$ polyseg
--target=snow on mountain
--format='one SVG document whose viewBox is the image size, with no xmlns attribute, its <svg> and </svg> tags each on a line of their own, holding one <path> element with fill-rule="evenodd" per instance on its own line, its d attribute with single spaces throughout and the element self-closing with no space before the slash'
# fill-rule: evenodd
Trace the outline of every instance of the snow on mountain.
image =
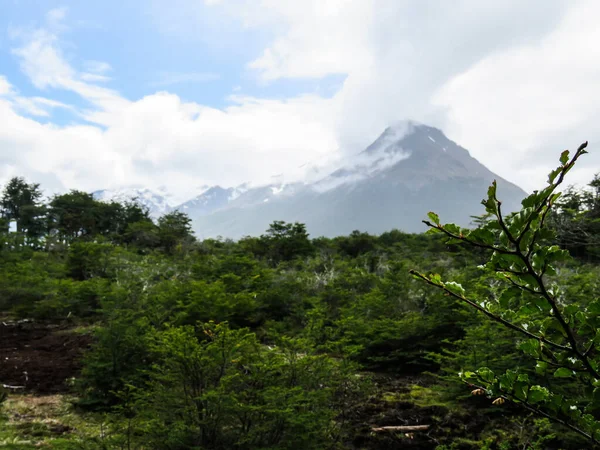
<svg viewBox="0 0 600 450">
<path fill-rule="evenodd" d="M 197 234 L 200 238 L 219 236 L 234 238 L 259 235 L 275 220 L 305 223 L 312 236 L 330 236 L 345 235 L 355 230 L 378 233 L 396 228 L 409 232 L 420 232 L 425 229 L 421 221 L 429 211 L 436 211 L 448 221 L 468 226 L 472 216 L 483 212 L 480 202 L 492 180 L 496 179 L 507 211 L 514 211 L 520 207 L 520 201 L 526 194 L 517 186 L 497 176 L 471 156 L 468 151 L 446 137 L 441 130 L 411 121 L 393 123 L 370 146 L 315 182 L 285 184 L 279 183 L 252 189 L 225 207 L 208 214 L 191 216 Z"/>
<path fill-rule="evenodd" d="M 127 187 L 122 188 L 98 190 L 92 193 L 95 199 L 107 202 L 113 201 L 121 203 L 131 201 L 135 201 L 141 205 L 148 208 L 151 217 L 157 218 L 164 214 L 171 212 L 173 207 L 169 204 L 168 198 L 169 196 L 164 189 L 156 191 L 147 188 Z"/>
<path fill-rule="evenodd" d="M 169 194 L 168 189 L 127 188 L 94 192 L 95 197 L 107 201 L 111 200 L 122 201 L 137 197 L 138 201 L 149 208 L 153 217 L 176 210 L 186 213 L 191 218 L 198 238 L 220 236 L 236 238 L 247 235 L 260 235 L 273 220 L 298 221 L 306 223 L 312 235 L 333 236 L 347 234 L 356 229 L 377 234 L 395 227 L 410 232 L 423 231 L 421 220 L 431 210 L 437 211 L 451 221 L 467 226 L 471 216 L 481 213 L 480 200 L 492 179 L 498 179 L 498 188 L 504 192 L 507 210 L 517 208 L 524 193 L 520 188 L 497 176 L 471 156 L 467 150 L 446 137 L 441 130 L 412 121 L 401 121 L 390 126 L 364 151 L 342 161 L 332 157 L 317 164 L 307 163 L 297 168 L 296 173 L 275 175 L 269 184 L 259 185 L 243 184 L 235 187 L 201 186 L 191 189 L 187 202 Z"/>
<path fill-rule="evenodd" d="M 241 195 L 233 188 L 224 188 L 220 186 L 212 186 L 197 196 L 173 208 L 189 215 L 201 215 L 208 214 L 218 209 L 227 205 L 236 195 Z"/>
<path fill-rule="evenodd" d="M 228 199 L 230 202 L 233 201 L 242 195 L 250 189 L 250 185 L 249 183 L 245 183 L 243 184 L 238 186 L 234 188 L 231 188 L 231 192 Z"/>
</svg>

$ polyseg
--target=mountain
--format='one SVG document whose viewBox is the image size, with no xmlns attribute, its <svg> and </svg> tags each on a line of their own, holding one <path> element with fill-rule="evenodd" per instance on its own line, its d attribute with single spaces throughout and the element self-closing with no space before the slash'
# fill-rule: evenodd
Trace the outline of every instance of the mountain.
<svg viewBox="0 0 600 450">
<path fill-rule="evenodd" d="M 173 208 L 187 214 L 191 217 L 204 216 L 227 206 L 242 194 L 248 190 L 248 185 L 244 184 L 234 188 L 223 188 L 217 185 L 206 189 L 205 191 L 193 198 Z"/>
<path fill-rule="evenodd" d="M 285 185 L 281 184 L 249 188 L 233 199 L 223 200 L 225 193 L 213 205 L 219 204 L 215 209 L 200 207 L 186 210 L 192 219 L 197 236 L 203 238 L 220 236 L 232 238 L 262 234 L 274 220 L 305 223 L 311 236 L 334 236 L 348 234 L 354 230 L 379 233 L 395 228 L 408 232 L 420 232 L 426 230 L 421 221 L 429 211 L 436 211 L 444 222 L 454 222 L 468 227 L 472 216 L 484 213 L 481 201 L 494 178 L 498 183 L 498 192 L 506 212 L 520 209 L 520 200 L 527 195 L 522 189 L 496 175 L 471 156 L 468 151 L 446 137 L 441 130 L 413 122 L 402 122 L 387 128 L 377 140 L 346 164 L 316 182 Z"/>
<path fill-rule="evenodd" d="M 111 201 L 122 202 L 135 200 L 143 206 L 147 207 L 152 218 L 157 218 L 164 214 L 169 212 L 173 209 L 169 202 L 169 195 L 164 188 L 157 192 L 147 188 L 124 187 L 117 189 L 110 189 L 98 190 L 92 193 L 93 196 L 96 200 L 109 202 Z"/>
</svg>

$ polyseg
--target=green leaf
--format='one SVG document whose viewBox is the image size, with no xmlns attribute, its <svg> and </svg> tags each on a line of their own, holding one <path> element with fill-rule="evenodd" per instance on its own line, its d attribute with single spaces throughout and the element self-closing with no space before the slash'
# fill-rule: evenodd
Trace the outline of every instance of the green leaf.
<svg viewBox="0 0 600 450">
<path fill-rule="evenodd" d="M 485 206 L 486 212 L 496 215 L 498 211 L 497 206 L 496 195 L 497 185 L 495 179 L 492 185 L 488 189 L 487 195 L 487 199 L 482 200 L 482 204 Z"/>
<path fill-rule="evenodd" d="M 442 279 L 440 274 L 431 274 L 429 278 L 432 282 L 439 285 L 443 285 Z"/>
<path fill-rule="evenodd" d="M 598 406 L 600 406 L 600 388 L 598 387 L 596 387 L 593 391 L 593 399 L 594 403 Z"/>
<path fill-rule="evenodd" d="M 572 324 L 573 322 L 573 316 L 580 310 L 580 306 L 576 304 L 572 304 L 565 306 L 563 309 L 563 315 L 565 315 L 568 323 Z"/>
<path fill-rule="evenodd" d="M 484 381 L 490 383 L 494 381 L 495 377 L 493 371 L 486 367 L 481 368 L 477 370 L 477 375 Z"/>
<path fill-rule="evenodd" d="M 472 231 L 467 236 L 472 240 L 479 243 L 491 246 L 494 242 L 495 236 L 493 232 L 487 229 L 480 228 Z"/>
<path fill-rule="evenodd" d="M 550 394 L 547 388 L 537 385 L 533 385 L 530 389 L 528 393 L 528 401 L 533 404 L 545 401 L 549 398 Z"/>
<path fill-rule="evenodd" d="M 521 400 L 523 401 L 527 399 L 527 394 L 529 387 L 528 383 L 520 381 L 517 381 L 514 385 L 513 391 L 516 399 Z"/>
<path fill-rule="evenodd" d="M 597 316 L 598 315 L 600 315 L 600 300 L 596 299 L 589 304 L 587 309 L 589 314 Z"/>
<path fill-rule="evenodd" d="M 559 378 L 568 378 L 572 377 L 576 374 L 573 370 L 563 367 L 561 367 L 554 372 L 554 377 Z"/>
<path fill-rule="evenodd" d="M 548 365 L 546 362 L 542 361 L 538 361 L 536 365 L 535 370 L 537 374 L 543 375 L 546 373 L 548 366 Z"/>
<path fill-rule="evenodd" d="M 543 252 L 539 251 L 533 253 L 531 258 L 533 270 L 534 268 L 537 272 L 543 268 L 546 261 L 545 260 Z"/>
<path fill-rule="evenodd" d="M 504 309 L 508 309 L 511 305 L 511 301 L 520 299 L 522 295 L 523 291 L 515 286 L 511 286 L 503 291 L 498 298 L 498 302 L 500 306 Z"/>
<path fill-rule="evenodd" d="M 563 406 L 564 400 L 563 396 L 559 394 L 551 394 L 546 390 L 548 393 L 547 406 L 552 410 L 556 412 L 557 412 L 561 410 Z"/>
<path fill-rule="evenodd" d="M 539 357 L 541 350 L 541 345 L 539 340 L 531 338 L 523 342 L 519 345 L 519 349 L 528 355 L 535 357 Z"/>
<path fill-rule="evenodd" d="M 517 379 L 517 375 L 515 371 L 507 370 L 505 374 L 499 376 L 498 378 L 500 389 L 504 391 L 512 391 L 514 384 Z"/>
<path fill-rule="evenodd" d="M 554 170 L 548 175 L 548 183 L 550 184 L 554 183 L 554 182 L 556 178 L 559 174 L 561 172 L 562 168 L 558 168 Z"/>
<path fill-rule="evenodd" d="M 523 207 L 533 207 L 537 206 L 540 197 L 537 190 L 534 192 L 524 199 L 523 199 L 521 203 Z"/>
<path fill-rule="evenodd" d="M 566 150 L 562 152 L 560 156 L 560 160 L 561 164 L 565 165 L 569 160 L 569 154 L 570 154 L 569 150 Z"/>
<path fill-rule="evenodd" d="M 542 311 L 546 313 L 548 313 L 552 310 L 552 306 L 551 305 L 546 299 L 542 297 L 536 296 L 533 301 L 534 301 L 535 305 Z"/>
<path fill-rule="evenodd" d="M 427 216 L 428 216 L 431 221 L 436 225 L 440 225 L 440 222 L 439 217 L 436 213 L 432 212 L 428 212 Z"/>
<path fill-rule="evenodd" d="M 445 285 L 446 289 L 455 294 L 460 296 L 464 296 L 465 292 L 465 289 L 459 283 L 453 282 L 446 282 Z"/>
<path fill-rule="evenodd" d="M 445 225 L 444 226 L 443 228 L 448 232 L 455 235 L 459 235 L 461 234 L 461 230 L 460 227 L 455 224 L 450 223 Z"/>
<path fill-rule="evenodd" d="M 518 381 L 520 381 L 528 383 L 530 382 L 529 377 L 527 374 L 519 374 L 517 378 Z"/>
<path fill-rule="evenodd" d="M 496 180 L 494 180 L 488 189 L 487 196 L 488 194 L 488 199 L 490 199 L 494 200 L 496 197 L 497 188 L 497 184 Z"/>
</svg>

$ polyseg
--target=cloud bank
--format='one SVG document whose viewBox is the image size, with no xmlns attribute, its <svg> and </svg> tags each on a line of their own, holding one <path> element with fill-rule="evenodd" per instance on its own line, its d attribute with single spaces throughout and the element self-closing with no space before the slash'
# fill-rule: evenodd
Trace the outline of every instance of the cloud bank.
<svg viewBox="0 0 600 450">
<path fill-rule="evenodd" d="M 599 32 L 592 19 L 600 12 L 598 2 L 549 0 L 482 2 L 475 0 L 443 1 L 351 0 L 226 0 L 201 2 L 189 0 L 153 1 L 156 33 L 176 28 L 182 39 L 201 32 L 194 18 L 227 17 L 227 26 L 212 38 L 223 43 L 233 27 L 237 33 L 263 32 L 263 48 L 245 62 L 246 75 L 258 84 L 307 79 L 319 80 L 332 75 L 344 76 L 334 95 L 302 92 L 277 99 L 243 95 L 234 89 L 223 109 L 188 101 L 168 91 L 174 83 L 196 82 L 201 90 L 220 74 L 179 72 L 168 68 L 142 98 L 127 98 L 117 87 L 120 72 L 108 61 L 93 61 L 80 54 L 80 61 L 65 57 L 63 36 L 70 23 L 67 8 L 49 11 L 43 24 L 33 28 L 14 28 L 9 31 L 13 57 L 40 95 L 26 96 L 0 72 L 0 182 L 15 174 L 27 176 L 54 191 L 72 188 L 90 190 L 134 184 L 155 188 L 165 185 L 182 198 L 202 185 L 269 182 L 275 174 L 288 173 L 291 181 L 307 176 L 314 167 L 355 154 L 373 141 L 388 125 L 401 119 L 412 119 L 438 127 L 500 175 L 530 190 L 540 185 L 562 149 L 577 146 L 583 139 L 591 140 L 592 153 L 573 174 L 571 181 L 587 181 L 599 159 L 593 153 L 593 144 L 600 141 L 595 120 L 600 117 L 600 90 L 596 85 L 600 70 Z M 54 99 L 55 92 L 70 92 L 83 102 L 71 105 Z M 57 112 L 71 115 L 69 120 L 53 120 Z M 177 8 L 178 15 L 162 13 L 168 8 Z"/>
</svg>

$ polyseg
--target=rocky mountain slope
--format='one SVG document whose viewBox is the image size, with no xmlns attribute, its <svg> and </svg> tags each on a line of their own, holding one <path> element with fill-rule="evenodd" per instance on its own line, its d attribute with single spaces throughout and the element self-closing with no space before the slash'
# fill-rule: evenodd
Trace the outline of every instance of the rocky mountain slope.
<svg viewBox="0 0 600 450">
<path fill-rule="evenodd" d="M 197 213 L 192 209 L 187 211 L 192 218 L 197 235 L 202 238 L 220 236 L 234 238 L 263 233 L 274 220 L 295 221 L 305 223 L 312 236 L 332 236 L 348 234 L 354 230 L 379 233 L 395 228 L 409 232 L 419 232 L 425 229 L 421 221 L 429 211 L 437 211 L 445 222 L 455 222 L 464 226 L 470 225 L 471 216 L 483 213 L 481 202 L 490 183 L 496 178 L 499 187 L 498 191 L 507 211 L 519 209 L 520 201 L 526 194 L 522 189 L 496 175 L 471 156 L 468 151 L 446 137 L 441 130 L 412 122 L 404 122 L 386 129 L 377 140 L 343 167 L 316 182 L 308 184 L 276 185 L 250 189 L 223 207 L 207 214 Z"/>
<path fill-rule="evenodd" d="M 154 218 L 174 210 L 185 212 L 192 218 L 194 229 L 199 238 L 217 237 L 238 238 L 247 235 L 261 235 L 274 220 L 305 223 L 312 237 L 344 235 L 356 230 L 379 233 L 395 228 L 409 232 L 419 232 L 425 229 L 421 221 L 429 211 L 435 211 L 446 221 L 468 226 L 472 216 L 484 212 L 480 202 L 485 195 L 489 184 L 496 178 L 506 211 L 519 209 L 520 201 L 526 194 L 522 189 L 496 175 L 472 157 L 466 149 L 447 138 L 441 130 L 425 125 L 407 121 L 390 126 L 367 148 L 328 175 L 309 182 L 283 183 L 252 187 L 248 184 L 227 188 L 219 186 L 202 187 L 198 196 L 178 205 L 174 204 L 166 190 L 159 191 L 137 188 L 95 191 L 94 195 L 97 199 L 122 201 L 134 198 L 149 209 Z"/>
</svg>

